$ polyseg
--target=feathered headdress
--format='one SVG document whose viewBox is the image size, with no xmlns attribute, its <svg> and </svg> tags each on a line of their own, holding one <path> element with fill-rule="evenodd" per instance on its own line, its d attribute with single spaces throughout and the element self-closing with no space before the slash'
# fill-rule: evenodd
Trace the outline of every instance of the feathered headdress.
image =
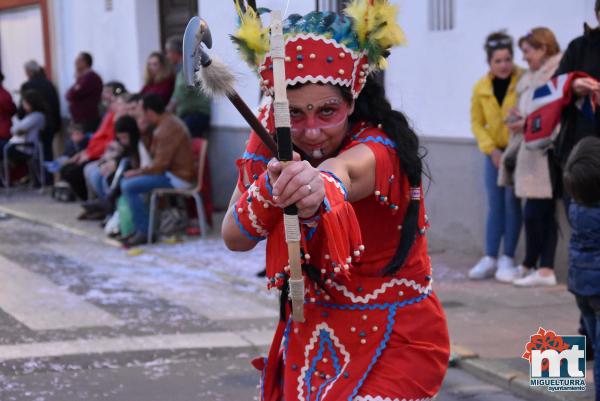
<svg viewBox="0 0 600 401">
<path fill-rule="evenodd" d="M 396 22 L 398 8 L 387 0 L 353 0 L 340 16 L 331 12 L 312 12 L 304 16 L 292 14 L 284 22 L 284 31 L 286 43 L 286 79 L 288 86 L 300 83 L 328 83 L 349 87 L 356 98 L 366 83 L 366 76 L 372 71 L 386 68 L 387 64 L 386 59 L 392 47 L 405 43 L 404 34 Z M 273 84 L 272 61 L 269 55 L 269 41 L 268 28 L 263 28 L 260 18 L 260 10 L 256 11 L 249 7 L 245 10 L 236 2 L 240 23 L 238 31 L 231 37 L 238 47 L 243 57 L 250 66 L 257 69 L 262 78 L 261 84 L 265 90 L 270 91 Z"/>
</svg>

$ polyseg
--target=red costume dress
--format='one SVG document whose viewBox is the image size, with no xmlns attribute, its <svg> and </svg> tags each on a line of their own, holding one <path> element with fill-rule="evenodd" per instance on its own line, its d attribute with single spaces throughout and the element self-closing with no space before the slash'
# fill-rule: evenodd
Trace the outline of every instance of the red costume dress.
<svg viewBox="0 0 600 401">
<path fill-rule="evenodd" d="M 432 291 L 431 263 L 427 253 L 426 231 L 427 221 L 422 198 L 419 219 L 419 234 L 403 267 L 393 276 L 382 276 L 381 272 L 394 255 L 400 239 L 402 218 L 410 199 L 408 180 L 400 168 L 394 145 L 381 129 L 359 124 L 350 133 L 341 152 L 361 144 L 368 146 L 376 156 L 376 194 L 351 204 L 356 216 L 356 221 L 347 221 L 349 225 L 358 224 L 364 247 L 360 260 L 353 262 L 348 275 L 336 275 L 322 288 L 306 279 L 305 323 L 293 323 L 290 316 L 277 330 L 270 355 L 277 355 L 275 360 L 256 360 L 254 365 L 263 370 L 260 400 L 274 401 L 285 400 L 319 401 L 334 400 L 426 400 L 437 394 L 446 371 L 449 355 L 449 341 L 445 317 L 439 301 Z M 246 191 L 242 177 L 256 178 L 265 170 L 270 153 L 253 133 L 244 154 L 238 162 L 240 170 L 239 190 Z M 327 231 L 320 226 L 318 216 L 303 223 L 304 252 L 310 254 L 310 261 L 320 269 L 330 261 L 325 247 Z M 271 286 L 278 286 L 285 273 L 283 264 L 269 260 L 274 245 L 267 244 L 267 273 Z M 286 252 L 285 243 L 278 241 L 282 254 Z"/>
<path fill-rule="evenodd" d="M 321 176 L 325 185 L 325 197 L 322 206 L 313 218 L 301 220 L 303 263 L 309 278 L 305 275 L 305 323 L 293 322 L 289 314 L 289 305 L 276 331 L 268 358 L 256 359 L 253 364 L 262 371 L 260 399 L 267 401 L 385 401 L 427 400 L 437 395 L 446 371 L 449 357 L 449 338 L 444 313 L 432 289 L 431 263 L 427 253 L 426 231 L 427 221 L 420 188 L 411 188 L 406 175 L 401 169 L 395 142 L 389 139 L 384 131 L 365 122 L 351 128 L 338 154 L 356 146 L 365 145 L 373 152 L 376 162 L 376 179 L 374 195 L 350 204 L 343 184 L 332 172 L 322 171 Z M 309 83 L 337 85 L 349 89 L 356 100 L 365 85 L 368 73 L 384 66 L 390 48 L 403 42 L 402 33 L 395 21 L 396 8 L 386 0 L 352 0 L 343 17 L 330 13 L 311 13 L 305 16 L 292 15 L 284 22 L 285 46 L 285 78 L 288 86 Z M 253 132 L 242 157 L 237 163 L 239 171 L 238 189 L 242 194 L 231 213 L 242 233 L 255 241 L 267 238 L 267 274 L 269 285 L 287 291 L 288 257 L 284 234 L 282 209 L 276 207 L 271 198 L 272 187 L 266 169 L 271 153 Z M 261 75 L 261 85 L 267 94 L 273 94 L 273 65 L 268 50 L 268 34 L 255 35 L 262 22 L 249 7 L 245 14 L 240 14 L 240 29 L 233 38 L 245 58 Z M 402 235 L 402 225 L 410 204 L 415 205 L 419 201 L 418 234 L 404 263 L 392 276 L 381 273 L 395 255 Z M 270 133 L 274 131 L 271 104 L 265 104 L 258 117 Z"/>
</svg>

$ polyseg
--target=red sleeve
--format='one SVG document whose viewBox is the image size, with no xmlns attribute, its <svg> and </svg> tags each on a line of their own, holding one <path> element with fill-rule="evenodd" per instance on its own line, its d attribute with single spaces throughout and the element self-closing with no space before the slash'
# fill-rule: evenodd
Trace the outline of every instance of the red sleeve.
<svg viewBox="0 0 600 401">
<path fill-rule="evenodd" d="M 249 184 L 253 181 L 265 171 L 269 160 L 274 156 L 268 148 L 263 143 L 258 135 L 252 130 L 243 154 L 236 162 L 238 170 L 238 176 L 237 187 L 240 192 L 244 192 Z M 272 131 L 269 128 L 274 126 L 269 104 L 259 110 L 258 118 L 268 130 L 266 131 Z"/>
<path fill-rule="evenodd" d="M 86 152 L 90 160 L 95 160 L 100 158 L 103 154 L 107 145 L 115 138 L 114 127 L 114 113 L 108 112 L 104 117 L 100 126 L 90 139 Z"/>
</svg>

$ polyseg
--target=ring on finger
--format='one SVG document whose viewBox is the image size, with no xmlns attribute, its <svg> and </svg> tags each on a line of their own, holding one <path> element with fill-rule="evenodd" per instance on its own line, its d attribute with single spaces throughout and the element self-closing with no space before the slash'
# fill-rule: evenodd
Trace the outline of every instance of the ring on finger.
<svg viewBox="0 0 600 401">
<path fill-rule="evenodd" d="M 308 190 L 309 194 L 312 193 L 312 188 L 310 184 L 306 184 L 306 186 Z"/>
</svg>

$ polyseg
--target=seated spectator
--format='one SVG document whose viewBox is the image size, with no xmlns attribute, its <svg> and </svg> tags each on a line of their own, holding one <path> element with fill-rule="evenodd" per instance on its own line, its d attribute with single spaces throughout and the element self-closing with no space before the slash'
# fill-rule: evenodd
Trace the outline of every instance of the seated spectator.
<svg viewBox="0 0 600 401">
<path fill-rule="evenodd" d="M 115 97 L 117 97 L 128 92 L 124 84 L 118 81 L 108 81 L 104 86 L 102 91 L 101 100 L 101 115 L 104 116 L 109 109 L 110 104 L 111 104 Z"/>
<path fill-rule="evenodd" d="M 100 126 L 90 139 L 86 149 L 77 153 L 62 167 L 60 172 L 61 176 L 70 186 L 79 199 L 86 200 L 88 196 L 88 192 L 84 174 L 84 169 L 86 165 L 92 161 L 97 160 L 102 156 L 107 146 L 114 138 L 114 123 L 117 118 L 124 114 L 126 104 L 122 96 L 114 97 L 108 111 L 105 115 Z M 79 217 L 85 218 L 84 215 Z"/>
<path fill-rule="evenodd" d="M 47 171 L 54 174 L 59 172 L 63 165 L 67 163 L 67 161 L 78 153 L 86 149 L 88 142 L 88 136 L 84 133 L 83 128 L 80 124 L 73 123 L 68 127 L 69 135 L 69 139 L 66 141 L 63 154 L 53 161 L 49 161 L 44 163 Z"/>
<path fill-rule="evenodd" d="M 106 182 L 103 196 L 93 200 L 87 201 L 82 204 L 85 210 L 92 214 L 93 213 L 99 214 L 104 217 L 114 212 L 118 198 L 121 194 L 120 181 L 124 172 L 131 169 L 136 169 L 140 168 L 140 148 L 144 146 L 140 141 L 140 133 L 135 118 L 129 115 L 124 115 L 115 122 L 116 142 L 119 146 L 121 151 L 118 158 L 111 160 L 115 166 L 108 175 L 106 173 Z"/>
<path fill-rule="evenodd" d="M 146 70 L 144 80 L 145 82 L 143 87 L 140 92 L 141 95 L 145 95 L 153 93 L 159 95 L 165 105 L 168 103 L 173 93 L 175 82 L 175 77 L 171 67 L 165 55 L 160 52 L 152 52 L 147 60 Z"/>
<path fill-rule="evenodd" d="M 159 188 L 191 188 L 195 173 L 190 134 L 182 121 L 165 110 L 165 105 L 160 96 L 155 94 L 145 95 L 143 102 L 144 115 L 149 124 L 154 127 L 150 155 L 152 160 L 150 165 L 125 172 L 125 178 L 121 183 L 121 190 L 132 213 L 136 231 L 132 236 L 123 242 L 124 246 L 129 247 L 146 243 L 149 220 L 148 213 L 143 197 L 154 189 Z"/>
<path fill-rule="evenodd" d="M 165 49 L 167 57 L 176 70 L 176 77 L 174 93 L 166 109 L 175 114 L 182 119 L 187 126 L 192 137 L 206 137 L 210 125 L 211 101 L 203 92 L 194 87 L 189 87 L 186 82 L 183 74 L 182 63 L 182 38 L 177 36 L 169 38 L 165 45 Z"/>
<path fill-rule="evenodd" d="M 25 113 L 25 116 L 14 124 L 11 129 L 11 137 L 7 145 L 8 149 L 7 158 L 14 163 L 21 163 L 25 162 L 33 155 L 34 149 L 33 145 L 39 143 L 40 137 L 40 132 L 45 128 L 46 120 L 45 114 L 46 110 L 42 97 L 38 92 L 31 90 L 22 93 L 22 102 Z"/>
<path fill-rule="evenodd" d="M 16 107 L 9 92 L 1 85 L 4 79 L 4 75 L 0 72 L 0 149 L 2 149 L 9 140 L 11 136 L 10 130 L 12 125 L 12 117 L 16 112 Z"/>
</svg>

